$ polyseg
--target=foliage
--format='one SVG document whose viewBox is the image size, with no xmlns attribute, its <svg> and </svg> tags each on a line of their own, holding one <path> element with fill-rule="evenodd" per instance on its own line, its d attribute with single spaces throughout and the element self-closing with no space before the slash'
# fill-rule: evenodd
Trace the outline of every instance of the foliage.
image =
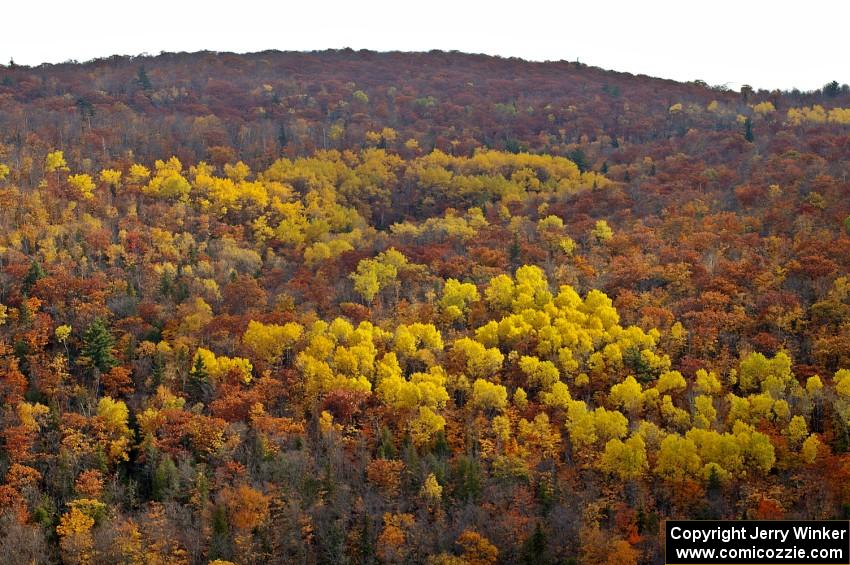
<svg viewBox="0 0 850 565">
<path fill-rule="evenodd" d="M 22 545 L 21 559 L 35 562 L 218 563 L 291 562 L 553 562 L 633 563 L 661 561 L 659 523 L 673 517 L 787 516 L 816 518 L 841 515 L 847 494 L 850 435 L 850 246 L 846 131 L 850 92 L 836 84 L 812 93 L 739 92 L 612 73 L 567 62 L 535 63 L 455 53 L 381 54 L 345 50 L 320 53 L 170 54 L 36 67 L 0 67 L 4 100 L 0 113 L 0 448 L 0 552 Z"/>
</svg>

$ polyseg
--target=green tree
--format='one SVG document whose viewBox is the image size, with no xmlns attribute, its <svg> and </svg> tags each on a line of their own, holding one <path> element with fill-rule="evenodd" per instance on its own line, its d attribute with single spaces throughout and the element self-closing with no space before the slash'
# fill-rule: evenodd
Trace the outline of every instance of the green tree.
<svg viewBox="0 0 850 565">
<path fill-rule="evenodd" d="M 832 81 L 826 84 L 825 84 L 822 90 L 825 95 L 832 98 L 837 97 L 841 92 L 841 87 L 837 81 Z"/>
<path fill-rule="evenodd" d="M 136 82 L 142 89 L 146 91 L 152 89 L 152 85 L 146 72 L 145 68 L 143 66 L 138 69 Z"/>
<path fill-rule="evenodd" d="M 102 319 L 98 318 L 88 327 L 84 334 L 80 362 L 84 365 L 89 367 L 101 373 L 109 371 L 112 367 L 116 366 L 118 362 L 113 355 L 114 339 L 112 335 Z"/>
<path fill-rule="evenodd" d="M 747 141 L 752 143 L 754 140 L 754 136 L 752 126 L 752 120 L 748 116 L 744 123 L 745 133 L 744 131 L 744 136 Z"/>
<path fill-rule="evenodd" d="M 192 400 L 199 402 L 206 403 L 212 396 L 212 389 L 207 368 L 202 355 L 196 355 L 194 364 L 189 374 L 186 390 Z"/>
<path fill-rule="evenodd" d="M 162 502 L 166 501 L 172 497 L 176 492 L 179 486 L 179 474 L 176 466 L 170 456 L 166 455 L 159 463 L 154 473 L 152 481 L 152 498 L 157 501 Z"/>
<path fill-rule="evenodd" d="M 26 294 L 37 281 L 45 277 L 45 273 L 40 264 L 36 261 L 32 261 L 31 265 L 23 281 L 22 288 L 22 292 Z"/>
<path fill-rule="evenodd" d="M 522 556 L 522 562 L 530 565 L 535 564 L 547 563 L 549 561 L 545 558 L 545 554 L 547 543 L 546 535 L 540 523 L 536 522 L 534 533 L 527 539 L 523 545 Z"/>
</svg>

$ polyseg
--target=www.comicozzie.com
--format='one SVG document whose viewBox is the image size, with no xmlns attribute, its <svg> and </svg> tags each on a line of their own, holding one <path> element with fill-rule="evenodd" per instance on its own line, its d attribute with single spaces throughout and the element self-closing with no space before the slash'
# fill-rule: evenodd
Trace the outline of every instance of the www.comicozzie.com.
<svg viewBox="0 0 850 565">
<path fill-rule="evenodd" d="M 666 539 L 665 556 L 667 565 L 707 565 L 716 564 L 739 565 L 761 565 L 784 564 L 807 565 L 850 565 L 850 521 L 681 521 L 671 520 L 666 523 Z"/>
</svg>

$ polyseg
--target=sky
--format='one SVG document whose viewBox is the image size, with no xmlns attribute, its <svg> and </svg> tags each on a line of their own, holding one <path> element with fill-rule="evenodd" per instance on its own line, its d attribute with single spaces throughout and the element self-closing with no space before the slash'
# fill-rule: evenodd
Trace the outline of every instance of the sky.
<svg viewBox="0 0 850 565">
<path fill-rule="evenodd" d="M 742 84 L 768 89 L 815 90 L 831 80 L 850 84 L 850 70 L 844 36 L 850 3 L 839 0 L 798 2 L 751 0 L 696 2 L 657 0 L 621 1 L 581 0 L 522 1 L 432 0 L 417 2 L 374 0 L 325 1 L 317 0 L 240 0 L 233 2 L 183 0 L 131 2 L 97 0 L 62 1 L 13 1 L 3 6 L 0 39 L 0 61 L 31 65 L 120 55 L 201 50 L 241 52 L 268 50 L 317 50 L 345 47 L 383 51 L 455 50 L 536 60 L 569 60 L 607 69 L 685 81 L 700 80 L 738 90 Z"/>
</svg>

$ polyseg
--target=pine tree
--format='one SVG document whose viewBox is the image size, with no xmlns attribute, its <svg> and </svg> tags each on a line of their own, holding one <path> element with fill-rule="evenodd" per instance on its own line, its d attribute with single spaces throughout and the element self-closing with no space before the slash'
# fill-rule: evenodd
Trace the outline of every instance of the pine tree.
<svg viewBox="0 0 850 565">
<path fill-rule="evenodd" d="M 39 280 L 45 277 L 45 272 L 39 263 L 35 261 L 32 261 L 31 265 L 22 283 L 22 289 L 23 293 L 28 293 L 32 286 Z"/>
<path fill-rule="evenodd" d="M 509 256 L 510 262 L 513 268 L 516 268 L 520 264 L 521 254 L 521 247 L 519 239 L 518 234 L 514 233 L 512 241 L 509 250 Z"/>
<path fill-rule="evenodd" d="M 83 339 L 82 353 L 81 363 L 95 369 L 101 373 L 107 372 L 118 363 L 113 355 L 114 339 L 102 319 L 98 318 L 90 325 L 84 334 Z"/>
<path fill-rule="evenodd" d="M 523 548 L 523 562 L 530 564 L 538 564 L 545 563 L 544 554 L 547 544 L 546 535 L 542 528 L 540 523 L 538 522 L 535 527 L 534 533 L 525 541 Z"/>
<path fill-rule="evenodd" d="M 745 136 L 746 141 L 752 143 L 754 140 L 754 136 L 752 126 L 752 120 L 749 118 L 747 118 L 744 123 L 745 131 L 744 138 Z"/>
<path fill-rule="evenodd" d="M 163 381 L 165 374 L 165 361 L 163 353 L 157 352 L 153 357 L 152 361 L 151 376 L 154 387 L 159 386 Z"/>
<path fill-rule="evenodd" d="M 360 535 L 360 546 L 359 551 L 361 559 L 361 563 L 366 564 L 371 564 L 376 562 L 375 557 L 376 554 L 374 544 L 372 539 L 371 524 L 371 519 L 368 513 L 363 513 L 362 525 Z"/>
<path fill-rule="evenodd" d="M 186 391 L 190 398 L 195 402 L 208 403 L 212 396 L 212 387 L 209 378 L 209 374 L 201 356 L 197 355 L 193 366 L 189 374 L 186 386 Z"/>
<path fill-rule="evenodd" d="M 152 498 L 157 501 L 162 502 L 166 501 L 173 496 L 179 487 L 179 475 L 178 470 L 172 459 L 166 455 L 160 462 L 155 471 L 152 482 Z"/>
<path fill-rule="evenodd" d="M 385 426 L 381 430 L 381 442 L 378 448 L 377 458 L 386 459 L 394 459 L 397 455 L 397 451 L 393 439 L 391 431 Z"/>
<path fill-rule="evenodd" d="M 144 90 L 152 90 L 152 85 L 146 72 L 145 68 L 143 66 L 139 68 L 136 81 L 139 86 Z"/>
</svg>

